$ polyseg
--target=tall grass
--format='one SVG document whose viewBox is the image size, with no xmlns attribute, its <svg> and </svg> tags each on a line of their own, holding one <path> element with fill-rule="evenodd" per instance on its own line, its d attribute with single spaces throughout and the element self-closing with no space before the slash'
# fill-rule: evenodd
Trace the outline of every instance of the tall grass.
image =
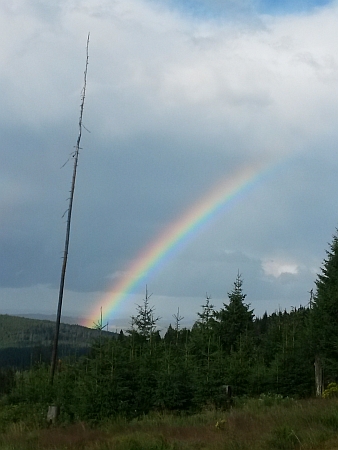
<svg viewBox="0 0 338 450">
<path fill-rule="evenodd" d="M 338 399 L 316 399 L 296 401 L 291 399 L 274 396 L 262 396 L 257 399 L 238 399 L 233 408 L 227 411 L 220 411 L 211 408 L 195 415 L 153 413 L 130 421 L 123 419 L 104 422 L 94 428 L 85 423 L 69 424 L 60 424 L 48 427 L 41 417 L 41 409 L 31 410 L 27 406 L 10 410 L 10 405 L 0 405 L 0 450 L 7 450 L 133 450 L 254 450 L 333 449 L 338 447 Z"/>
</svg>

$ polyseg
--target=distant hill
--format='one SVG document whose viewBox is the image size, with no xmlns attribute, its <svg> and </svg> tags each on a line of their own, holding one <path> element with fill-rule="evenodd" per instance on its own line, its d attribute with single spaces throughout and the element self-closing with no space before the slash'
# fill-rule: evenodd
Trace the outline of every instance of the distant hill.
<svg viewBox="0 0 338 450">
<path fill-rule="evenodd" d="M 34 319 L 8 315 L 0 315 L 0 368 L 25 368 L 34 364 L 39 361 L 44 361 L 49 362 L 51 355 L 51 350 L 53 342 L 55 330 L 55 321 Z M 59 344 L 59 351 L 58 353 L 60 358 L 75 358 L 88 352 L 93 341 L 99 337 L 101 331 L 78 325 L 61 323 L 60 327 Z M 103 336 L 107 336 L 116 337 L 115 333 L 102 331 Z"/>
<path fill-rule="evenodd" d="M 56 318 L 56 314 L 42 314 L 34 313 L 36 314 L 31 313 L 23 314 L 15 314 L 7 313 L 10 315 L 27 318 L 33 319 L 44 320 L 55 322 Z M 61 321 L 62 323 L 71 324 L 79 324 L 84 323 L 85 319 L 83 318 L 78 317 L 66 316 L 62 314 Z"/>
</svg>

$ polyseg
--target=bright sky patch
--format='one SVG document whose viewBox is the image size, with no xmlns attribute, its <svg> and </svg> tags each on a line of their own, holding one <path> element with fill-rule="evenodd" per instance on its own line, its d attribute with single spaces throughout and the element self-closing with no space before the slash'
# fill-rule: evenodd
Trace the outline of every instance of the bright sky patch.
<svg viewBox="0 0 338 450">
<path fill-rule="evenodd" d="M 296 275 L 298 272 L 298 265 L 294 263 L 277 260 L 274 260 L 270 259 L 272 260 L 267 260 L 263 262 L 262 263 L 262 267 L 264 271 L 265 275 L 269 275 L 274 277 L 277 278 L 281 275 L 286 273 L 289 274 Z"/>
</svg>

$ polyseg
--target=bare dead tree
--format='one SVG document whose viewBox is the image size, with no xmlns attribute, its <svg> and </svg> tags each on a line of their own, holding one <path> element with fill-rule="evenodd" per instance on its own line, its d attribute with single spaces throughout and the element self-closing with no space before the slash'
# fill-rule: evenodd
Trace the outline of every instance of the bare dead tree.
<svg viewBox="0 0 338 450">
<path fill-rule="evenodd" d="M 100 331 L 100 332 L 105 329 L 106 327 L 108 332 L 108 322 L 104 324 L 103 323 L 102 307 L 101 305 L 100 312 L 100 318 L 97 322 L 93 322 L 93 324 L 92 328 Z"/>
<path fill-rule="evenodd" d="M 178 311 L 177 314 L 173 314 L 173 316 L 175 320 L 175 324 L 176 338 L 176 345 L 178 345 L 178 339 L 180 326 L 180 322 L 185 318 L 181 316 L 180 317 L 179 309 L 178 307 Z"/>
<path fill-rule="evenodd" d="M 59 293 L 55 333 L 52 353 L 50 378 L 51 384 L 53 384 L 56 365 L 60 325 L 62 305 L 64 289 L 66 270 L 67 265 L 69 244 L 73 203 L 77 170 L 79 154 L 81 148 L 80 146 L 83 124 L 82 124 L 87 81 L 87 73 L 89 57 L 89 42 L 90 34 L 88 32 L 86 48 L 86 61 L 84 75 L 84 82 L 81 94 L 81 98 L 79 122 L 79 132 L 74 152 L 72 154 L 74 161 L 73 171 L 67 216 L 66 234 L 65 243 L 62 266 Z"/>
</svg>

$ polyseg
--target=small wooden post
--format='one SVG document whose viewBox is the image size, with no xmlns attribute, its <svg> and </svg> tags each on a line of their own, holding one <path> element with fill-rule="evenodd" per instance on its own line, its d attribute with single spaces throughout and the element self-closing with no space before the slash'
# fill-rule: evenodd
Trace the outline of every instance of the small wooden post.
<svg viewBox="0 0 338 450">
<path fill-rule="evenodd" d="M 323 371 L 320 359 L 318 355 L 316 355 L 314 364 L 315 370 L 315 377 L 316 391 L 316 395 L 317 397 L 321 397 L 323 392 Z"/>
<path fill-rule="evenodd" d="M 50 424 L 55 424 L 57 421 L 60 411 L 60 410 L 59 406 L 53 405 L 49 405 L 51 406 L 48 406 L 47 418 L 47 422 Z"/>
</svg>

